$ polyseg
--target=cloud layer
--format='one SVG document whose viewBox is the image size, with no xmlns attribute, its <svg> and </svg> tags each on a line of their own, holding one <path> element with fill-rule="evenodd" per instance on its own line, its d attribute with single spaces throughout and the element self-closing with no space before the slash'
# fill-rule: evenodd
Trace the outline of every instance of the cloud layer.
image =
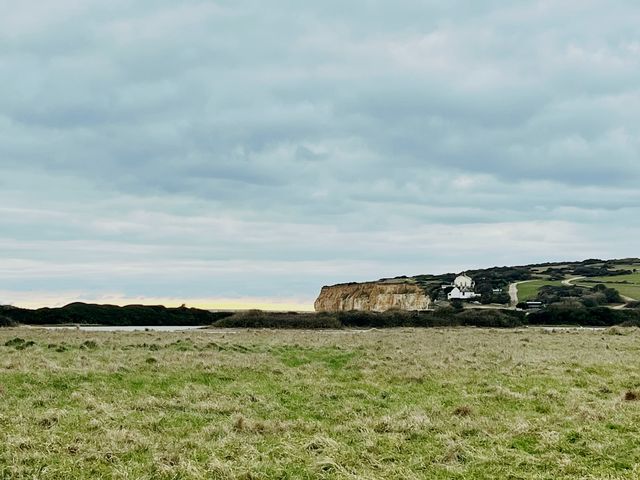
<svg viewBox="0 0 640 480">
<path fill-rule="evenodd" d="M 392 275 L 457 270 L 468 267 L 593 256 L 606 257 L 638 255 L 636 240 L 640 229 L 640 34 L 640 7 L 634 2 L 575 1 L 555 2 L 401 1 L 393 5 L 371 0 L 309 4 L 291 1 L 199 2 L 62 0 L 46 4 L 25 0 L 0 16 L 0 253 L 0 302 L 61 298 L 253 298 L 309 304 L 322 284 Z"/>
</svg>

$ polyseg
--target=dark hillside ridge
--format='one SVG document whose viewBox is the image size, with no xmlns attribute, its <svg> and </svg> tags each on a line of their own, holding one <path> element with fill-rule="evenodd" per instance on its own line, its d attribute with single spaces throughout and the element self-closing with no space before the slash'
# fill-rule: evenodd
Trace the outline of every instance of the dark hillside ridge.
<svg viewBox="0 0 640 480">
<path fill-rule="evenodd" d="M 532 315 L 521 323 L 535 325 L 546 324 L 555 325 L 562 324 L 591 326 L 638 325 L 640 318 L 637 305 L 634 301 L 640 298 L 640 293 L 634 293 L 640 284 L 640 258 L 625 258 L 607 260 L 595 259 L 567 262 L 550 262 L 517 266 L 506 266 L 481 269 L 468 269 L 464 272 L 474 284 L 472 300 L 465 302 L 450 298 L 451 285 L 460 273 L 430 274 L 384 278 L 376 282 L 342 284 L 322 288 L 316 304 L 330 297 L 336 299 L 334 310 L 315 307 L 320 312 L 339 312 L 357 317 L 346 309 L 365 311 L 377 311 L 366 307 L 359 296 L 354 300 L 339 289 L 344 286 L 359 285 L 375 285 L 384 286 L 401 283 L 421 288 L 430 301 L 428 309 L 408 308 L 403 304 L 389 309 L 399 308 L 408 312 L 415 310 L 420 313 L 412 317 L 384 316 L 362 316 L 362 326 L 390 326 L 397 322 L 401 325 L 457 325 L 498 326 L 511 323 L 511 319 L 491 318 L 477 311 L 482 305 L 495 310 L 520 310 Z M 532 288 L 520 303 L 510 284 L 534 281 Z M 474 311 L 461 315 L 449 316 L 443 319 L 441 309 L 447 305 Z M 349 321 L 340 320 L 343 325 L 350 325 Z"/>
<path fill-rule="evenodd" d="M 188 307 L 169 308 L 162 306 L 131 305 L 122 307 L 113 305 L 103 305 L 79 303 L 74 303 L 58 308 L 44 308 L 32 310 L 8 306 L 0 306 L 0 317 L 5 317 L 15 323 L 31 325 L 88 324 L 112 326 L 160 326 L 164 325 L 179 326 L 201 326 L 210 325 L 226 317 L 231 316 L 232 312 L 214 312 Z"/>
<path fill-rule="evenodd" d="M 15 324 L 15 322 L 7 316 L 0 314 L 0 327 L 5 327 L 14 326 Z"/>
<path fill-rule="evenodd" d="M 507 266 L 465 270 L 466 274 L 474 278 L 477 284 L 489 284 L 493 288 L 502 288 L 513 282 L 528 280 L 540 277 L 544 277 L 551 280 L 558 280 L 570 276 L 577 276 L 592 277 L 626 275 L 634 273 L 634 269 L 640 270 L 640 258 L 626 258 L 605 260 L 597 259 L 588 259 L 583 261 L 563 262 L 549 262 L 516 266 Z M 446 273 L 448 274 L 433 275 L 427 274 L 410 277 L 404 276 L 394 277 L 398 279 L 412 279 L 429 291 L 434 288 L 438 288 L 442 283 L 452 282 L 457 273 Z M 630 269 L 620 269 L 620 266 L 634 266 Z"/>
</svg>

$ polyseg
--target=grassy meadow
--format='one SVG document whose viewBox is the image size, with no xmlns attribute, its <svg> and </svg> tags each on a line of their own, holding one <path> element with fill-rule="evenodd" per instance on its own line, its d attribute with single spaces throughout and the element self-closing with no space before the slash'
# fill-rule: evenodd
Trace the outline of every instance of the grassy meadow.
<svg viewBox="0 0 640 480">
<path fill-rule="evenodd" d="M 561 281 L 555 281 L 539 279 L 535 279 L 537 280 L 528 281 L 521 283 L 517 286 L 518 292 L 518 300 L 521 302 L 532 300 L 536 298 L 540 289 L 544 286 L 550 285 L 551 286 L 560 286 L 562 285 Z"/>
<path fill-rule="evenodd" d="M 602 277 L 592 277 L 588 278 L 589 282 L 585 282 L 585 279 L 579 281 L 575 284 L 587 286 L 593 286 L 594 282 L 602 283 L 611 288 L 614 288 L 619 291 L 621 295 L 632 298 L 636 300 L 640 300 L 640 272 L 636 272 L 628 275 L 622 275 Z M 638 268 L 637 266 L 633 266 L 633 268 Z"/>
<path fill-rule="evenodd" d="M 0 331 L 0 479 L 205 479 L 457 479 L 500 478 L 528 479 L 601 478 L 640 478 L 640 331 L 633 329 L 546 331 L 541 329 L 497 330 L 468 328 L 314 331 L 193 331 L 186 333 L 96 333 L 7 327 Z"/>
</svg>

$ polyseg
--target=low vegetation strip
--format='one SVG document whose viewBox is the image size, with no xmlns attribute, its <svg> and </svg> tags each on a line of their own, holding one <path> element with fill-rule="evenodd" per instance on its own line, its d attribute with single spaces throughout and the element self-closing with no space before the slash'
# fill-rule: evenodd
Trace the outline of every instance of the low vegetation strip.
<svg viewBox="0 0 640 480">
<path fill-rule="evenodd" d="M 527 325 L 563 325 L 586 326 L 602 327 L 609 326 L 640 326 L 640 310 L 631 309 L 627 310 L 617 310 L 605 307 L 584 308 L 579 306 L 557 304 L 546 309 L 534 312 L 527 316 Z"/>
<path fill-rule="evenodd" d="M 209 325 L 219 320 L 232 315 L 232 312 L 214 312 L 188 307 L 171 308 L 160 306 L 130 305 L 122 307 L 111 305 L 102 305 L 79 303 L 73 303 L 60 308 L 23 309 L 10 306 L 0 306 L 0 326 L 2 326 L 2 317 L 8 318 L 11 322 L 32 325 L 83 324 L 90 324 L 114 326 L 159 326 L 163 325 L 178 326 L 194 326 Z"/>
<path fill-rule="evenodd" d="M 595 332 L 468 329 L 406 329 L 359 331 L 204 331 L 184 333 L 128 333 L 46 332 L 38 329 L 10 328 L 0 331 L 0 478 L 77 479 L 113 478 L 180 479 L 228 479 L 271 478 L 294 479 L 489 478 L 550 479 L 602 478 L 631 479 L 640 477 L 640 399 L 640 368 L 637 362 L 638 329 L 616 329 Z"/>
<path fill-rule="evenodd" d="M 504 328 L 522 326 L 525 322 L 525 313 L 508 310 L 456 310 L 450 306 L 434 311 L 411 312 L 399 310 L 390 310 L 386 312 L 372 312 L 358 311 L 331 313 L 297 313 L 293 312 L 285 313 L 267 312 L 256 310 L 237 313 L 214 323 L 213 327 L 232 328 L 290 328 L 311 329 L 318 328 L 371 327 L 382 328 L 405 327 L 436 327 L 469 326 Z"/>
<path fill-rule="evenodd" d="M 587 308 L 584 303 L 572 302 L 562 302 L 528 314 L 522 311 L 502 309 L 472 309 L 456 310 L 450 307 L 444 307 L 434 311 L 410 312 L 395 310 L 382 313 L 353 311 L 349 312 L 311 314 L 277 313 L 257 311 L 238 313 L 214 323 L 212 328 L 330 329 L 339 328 L 387 328 L 410 327 L 474 327 L 497 328 L 515 328 L 528 325 L 620 326 L 640 326 L 640 309 L 634 308 L 623 310 L 617 310 L 596 305 Z M 586 297 L 585 303 L 592 298 Z"/>
<path fill-rule="evenodd" d="M 19 323 L 32 325 L 55 324 L 99 324 L 111 326 L 127 326 L 131 325 L 146 326 L 170 325 L 175 326 L 192 325 L 207 326 L 213 328 L 324 329 L 361 328 L 436 327 L 462 327 L 515 328 L 527 325 L 550 324 L 564 324 L 590 326 L 640 326 L 640 309 L 613 310 L 599 305 L 590 295 L 581 297 L 583 302 L 565 301 L 555 293 L 558 288 L 561 294 L 567 293 L 567 287 L 543 287 L 544 299 L 551 303 L 542 311 L 530 313 L 507 309 L 465 309 L 446 306 L 435 310 L 415 312 L 392 310 L 385 312 L 364 312 L 360 311 L 329 313 L 266 312 L 258 310 L 234 313 L 228 312 L 209 312 L 186 308 L 183 316 L 174 316 L 161 310 L 157 318 L 152 315 L 157 312 L 156 307 L 137 307 L 133 309 L 124 308 L 113 310 L 109 307 L 103 310 L 102 306 L 82 306 L 81 314 L 67 315 L 68 309 L 58 309 L 64 316 L 40 316 L 40 311 L 14 310 L 20 314 L 12 318 L 0 316 L 0 326 L 10 326 Z M 143 312 L 142 316 L 118 316 L 118 312 Z M 580 287 L 572 287 L 569 293 Z"/>
</svg>

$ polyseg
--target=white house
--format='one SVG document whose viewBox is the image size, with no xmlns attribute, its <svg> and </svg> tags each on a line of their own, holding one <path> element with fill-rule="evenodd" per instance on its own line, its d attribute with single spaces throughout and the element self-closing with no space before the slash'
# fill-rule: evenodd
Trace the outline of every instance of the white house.
<svg viewBox="0 0 640 480">
<path fill-rule="evenodd" d="M 474 299 L 480 297 L 480 295 L 472 291 L 462 291 L 457 287 L 453 287 L 455 288 L 448 293 L 448 300 L 458 299 L 463 300 L 469 300 Z"/>
<path fill-rule="evenodd" d="M 463 273 L 454 280 L 453 284 L 454 288 L 449 292 L 447 296 L 448 300 L 458 299 L 463 300 L 470 300 L 478 297 L 481 295 L 474 293 L 475 283 L 472 278 Z"/>
<path fill-rule="evenodd" d="M 462 290 L 471 290 L 475 287 L 475 283 L 472 278 L 463 273 L 454 280 L 453 285 L 458 288 Z"/>
</svg>

